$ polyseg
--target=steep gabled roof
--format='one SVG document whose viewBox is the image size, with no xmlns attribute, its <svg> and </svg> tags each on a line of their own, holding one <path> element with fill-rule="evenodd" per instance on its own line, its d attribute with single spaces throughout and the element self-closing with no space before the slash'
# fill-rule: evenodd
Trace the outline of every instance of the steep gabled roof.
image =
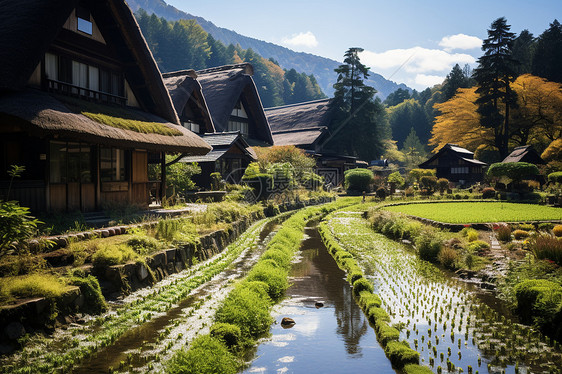
<svg viewBox="0 0 562 374">
<path fill-rule="evenodd" d="M 180 162 L 199 162 L 197 163 L 215 161 L 224 155 L 233 147 L 237 147 L 253 161 L 257 161 L 257 156 L 254 151 L 244 139 L 239 131 L 230 132 L 206 134 L 201 135 L 202 138 L 214 148 L 209 154 L 202 156 L 190 156 L 182 158 Z"/>
<path fill-rule="evenodd" d="M 307 146 L 316 144 L 327 131 L 328 126 L 330 122 L 330 114 L 328 104 L 331 99 L 324 99 L 313 101 L 265 109 L 266 115 L 270 124 L 274 139 L 275 145 L 284 145 Z"/>
<path fill-rule="evenodd" d="M 435 168 L 430 163 L 447 153 L 451 154 L 454 158 L 461 159 L 466 162 L 472 164 L 482 166 L 486 166 L 487 164 L 481 161 L 474 159 L 474 153 L 470 151 L 455 144 L 448 143 L 444 146 L 435 154 L 426 161 L 418 165 L 421 168 Z"/>
<path fill-rule="evenodd" d="M 256 87 L 252 78 L 253 72 L 253 67 L 247 63 L 242 64 L 230 65 L 197 71 L 198 80 L 201 84 L 202 88 L 216 131 L 221 132 L 227 131 L 229 118 L 240 97 L 249 115 L 256 125 L 254 132 L 258 140 L 260 140 L 272 145 L 273 140 L 270 128 Z"/>
<path fill-rule="evenodd" d="M 11 1 L 5 0 L 0 2 L 0 88 L 2 108 L 0 114 L 16 120 L 20 119 L 28 122 L 19 126 L 31 132 L 36 130 L 42 134 L 59 131 L 69 137 L 78 139 L 114 143 L 130 146 L 199 154 L 209 152 L 210 146 L 191 132 L 182 128 L 167 90 L 163 83 L 159 70 L 131 11 L 124 0 L 83 0 L 79 3 L 88 8 L 108 46 L 116 58 L 123 62 L 124 75 L 143 111 L 127 108 L 132 117 L 150 117 L 149 122 L 158 122 L 182 135 L 174 136 L 141 133 L 108 126 L 71 111 L 54 97 L 27 87 L 27 82 L 46 52 L 61 32 L 64 24 L 78 4 L 78 0 L 25 0 Z"/>
<path fill-rule="evenodd" d="M 515 148 L 501 163 L 516 162 L 527 162 L 535 164 L 545 164 L 545 162 L 535 150 L 531 145 L 527 145 L 521 146 Z"/>
<path fill-rule="evenodd" d="M 162 74 L 164 83 L 168 90 L 177 113 L 181 116 L 185 107 L 191 98 L 195 102 L 199 112 L 200 118 L 202 118 L 204 122 L 206 132 L 210 133 L 215 132 L 215 130 L 209 111 L 205 98 L 203 94 L 201 85 L 197 80 L 197 75 L 193 69 L 174 72 L 164 73 Z"/>
</svg>

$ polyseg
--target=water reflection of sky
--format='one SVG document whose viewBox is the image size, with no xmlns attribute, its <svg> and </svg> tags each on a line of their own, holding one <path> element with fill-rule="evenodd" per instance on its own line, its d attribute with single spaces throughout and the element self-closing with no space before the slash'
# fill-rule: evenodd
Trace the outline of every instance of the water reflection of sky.
<svg viewBox="0 0 562 374">
<path fill-rule="evenodd" d="M 292 285 L 287 294 L 287 298 L 273 310 L 273 315 L 276 321 L 271 330 L 271 336 L 263 341 L 258 348 L 254 360 L 245 373 L 360 373 L 364 372 L 377 373 L 395 373 L 376 339 L 375 333 L 354 301 L 348 284 L 343 273 L 324 249 L 317 250 L 322 244 L 314 231 L 308 231 L 309 238 L 303 242 L 302 260 L 294 266 Z M 296 323 L 292 328 L 284 329 L 280 323 L 283 317 L 293 318 Z M 315 308 L 315 301 L 322 301 L 325 307 Z"/>
</svg>

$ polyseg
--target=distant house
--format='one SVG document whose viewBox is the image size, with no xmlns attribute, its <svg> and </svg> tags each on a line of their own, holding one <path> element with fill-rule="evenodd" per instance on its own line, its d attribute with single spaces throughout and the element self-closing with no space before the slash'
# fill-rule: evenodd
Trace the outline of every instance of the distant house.
<svg viewBox="0 0 562 374">
<path fill-rule="evenodd" d="M 317 173 L 324 176 L 326 184 L 337 186 L 343 181 L 345 171 L 357 167 L 367 167 L 367 164 L 358 161 L 356 157 L 337 154 L 325 148 L 325 143 L 330 135 L 328 127 L 331 121 L 331 114 L 328 106 L 330 99 L 324 99 L 313 101 L 271 108 L 265 110 L 272 132 L 275 145 L 293 145 L 306 151 L 317 159 Z"/>
<path fill-rule="evenodd" d="M 434 155 L 430 159 L 419 165 L 420 168 L 427 169 L 436 169 L 436 174 L 437 178 L 445 178 L 452 182 L 458 183 L 461 185 L 469 185 L 483 180 L 484 174 L 484 168 L 488 165 L 481 161 L 474 159 L 474 154 L 466 149 L 454 144 L 448 143 L 443 147 Z"/>
<path fill-rule="evenodd" d="M 0 195 L 5 199 L 10 182 L 6 170 L 13 164 L 25 166 L 26 170 L 20 179 L 15 181 L 9 199 L 16 199 L 37 212 L 68 210 L 93 211 L 110 202 L 137 204 L 145 206 L 149 203 L 151 190 L 163 189 L 165 179 L 156 182 L 148 181 L 148 160 L 156 161 L 164 171 L 164 153 L 182 153 L 188 155 L 201 155 L 209 152 L 212 148 L 197 135 L 181 126 L 159 71 L 131 11 L 124 0 L 84 1 L 58 0 L 37 0 L 33 1 L 2 1 L 0 11 Z"/>
<path fill-rule="evenodd" d="M 537 165 L 542 165 L 547 164 L 540 156 L 536 150 L 530 145 L 526 145 L 524 146 L 520 146 L 515 148 L 501 163 L 518 162 L 525 162 Z"/>
<path fill-rule="evenodd" d="M 202 168 L 202 175 L 195 176 L 194 180 L 199 187 L 210 188 L 210 173 L 217 172 L 230 183 L 238 183 L 249 163 L 258 159 L 250 145 L 271 146 L 273 142 L 269 125 L 263 111 L 260 98 L 252 78 L 253 68 L 248 64 L 226 66 L 198 71 L 188 70 L 163 74 L 164 80 L 181 121 L 184 126 L 197 133 L 213 147 L 213 151 L 203 156 L 190 156 L 182 158 L 180 162 L 197 162 Z"/>
</svg>

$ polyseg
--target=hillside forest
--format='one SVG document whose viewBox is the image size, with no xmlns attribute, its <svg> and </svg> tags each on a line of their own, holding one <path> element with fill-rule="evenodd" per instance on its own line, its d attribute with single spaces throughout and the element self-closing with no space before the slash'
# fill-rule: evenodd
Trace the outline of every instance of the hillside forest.
<svg viewBox="0 0 562 374">
<path fill-rule="evenodd" d="M 150 15 L 141 8 L 135 15 L 150 49 L 162 72 L 169 72 L 187 69 L 201 70 L 208 68 L 245 62 L 251 63 L 254 68 L 254 80 L 260 95 L 264 107 L 271 107 L 320 99 L 326 97 L 320 88 L 314 76 L 298 72 L 294 69 L 283 70 L 275 60 L 263 58 L 251 49 L 243 49 L 238 45 L 231 44 L 227 46 L 215 39 L 209 34 L 194 20 L 188 20 L 168 21 L 164 18 L 160 18 L 154 14 Z"/>
</svg>

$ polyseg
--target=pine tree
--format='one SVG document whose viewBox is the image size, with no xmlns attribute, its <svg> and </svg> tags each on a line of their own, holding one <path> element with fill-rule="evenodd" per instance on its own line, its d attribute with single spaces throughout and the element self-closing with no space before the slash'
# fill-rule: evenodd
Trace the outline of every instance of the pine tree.
<svg viewBox="0 0 562 374">
<path fill-rule="evenodd" d="M 520 75 L 530 73 L 532 72 L 532 66 L 534 51 L 536 47 L 535 39 L 532 34 L 527 30 L 523 30 L 519 35 L 514 41 L 513 46 L 513 58 L 518 61 L 519 64 L 516 68 L 516 72 Z"/>
<path fill-rule="evenodd" d="M 448 100 L 454 96 L 458 88 L 468 88 L 470 84 L 468 75 L 467 77 L 463 70 L 458 64 L 456 64 L 446 78 L 444 85 L 442 89 L 442 93 L 441 100 L 444 102 Z"/>
<path fill-rule="evenodd" d="M 501 17 L 494 21 L 488 31 L 488 38 L 484 40 L 482 48 L 484 55 L 478 59 L 479 64 L 474 73 L 474 77 L 478 84 L 476 92 L 480 95 L 476 102 L 478 106 L 478 112 L 481 116 L 481 126 L 494 130 L 494 143 L 499 152 L 501 157 L 506 157 L 508 153 L 508 142 L 510 134 L 510 110 L 516 106 L 516 95 L 511 88 L 511 84 L 516 78 L 514 67 L 516 63 L 512 56 L 512 46 L 515 34 L 510 32 L 510 27 L 505 18 Z M 503 106 L 503 112 L 499 109 Z"/>
<path fill-rule="evenodd" d="M 550 27 L 541 34 L 538 39 L 532 67 L 533 74 L 555 82 L 562 83 L 562 26 L 556 19 L 550 25 Z"/>
<path fill-rule="evenodd" d="M 374 98 L 376 92 L 374 88 L 365 85 L 364 81 L 369 75 L 367 67 L 360 62 L 359 53 L 364 50 L 360 48 L 350 48 L 345 54 L 344 63 L 334 70 L 338 73 L 337 81 L 334 85 L 335 92 L 333 100 L 329 103 L 332 114 L 332 122 L 330 126 L 331 136 L 324 144 L 337 152 L 358 157 L 364 160 L 378 159 L 383 152 L 383 140 L 388 137 L 388 128 L 384 108 L 379 100 Z"/>
</svg>

